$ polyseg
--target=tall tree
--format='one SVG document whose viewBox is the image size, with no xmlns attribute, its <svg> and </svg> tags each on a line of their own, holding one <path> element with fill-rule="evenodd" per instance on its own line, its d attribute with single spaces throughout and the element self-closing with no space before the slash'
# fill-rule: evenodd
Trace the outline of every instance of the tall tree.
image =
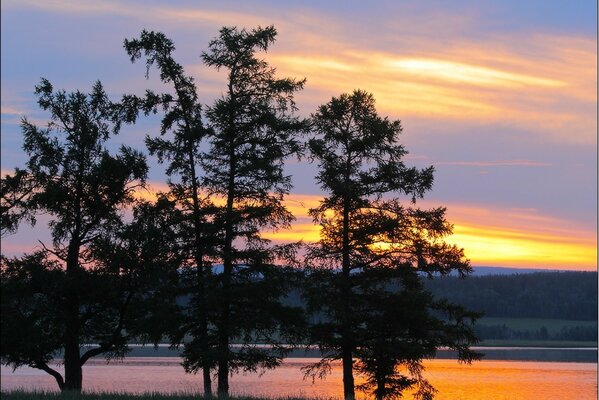
<svg viewBox="0 0 599 400">
<path fill-rule="evenodd" d="M 170 192 L 168 196 L 175 201 L 185 218 L 181 219 L 180 223 L 190 226 L 189 230 L 179 229 L 181 236 L 178 241 L 187 243 L 181 250 L 189 254 L 189 259 L 183 264 L 191 274 L 195 274 L 195 280 L 188 281 L 192 299 L 193 315 L 186 315 L 186 322 L 179 325 L 182 329 L 171 337 L 180 339 L 187 333 L 193 332 L 193 341 L 186 344 L 185 355 L 194 349 L 202 355 L 199 365 L 203 373 L 204 394 L 209 396 L 212 392 L 210 371 L 214 366 L 214 361 L 207 355 L 212 354 L 208 328 L 208 310 L 207 289 L 211 274 L 209 259 L 215 236 L 210 221 L 210 214 L 213 207 L 210 201 L 201 190 L 201 170 L 200 163 L 202 159 L 201 145 L 203 140 L 209 132 L 203 125 L 201 105 L 198 100 L 197 89 L 193 78 L 185 75 L 183 67 L 175 61 L 172 54 L 175 49 L 173 42 L 160 32 L 148 32 L 144 30 L 138 39 L 126 40 L 124 46 L 132 62 L 144 56 L 146 60 L 147 72 L 154 65 L 159 69 L 161 81 L 174 87 L 174 96 L 168 94 L 158 95 L 148 90 L 144 99 L 131 96 L 129 100 L 147 113 L 156 112 L 157 106 L 162 106 L 166 112 L 162 120 L 160 132 L 163 137 L 146 137 L 146 143 L 151 155 L 157 155 L 160 163 L 168 162 L 167 174 L 171 177 L 176 176 L 176 181 L 169 179 Z M 195 372 L 198 368 L 192 367 L 185 363 L 187 372 Z M 172 137 L 164 138 L 169 132 Z"/>
<path fill-rule="evenodd" d="M 421 288 L 419 273 L 447 273 L 453 270 L 465 275 L 471 269 L 460 248 L 443 243 L 443 237 L 451 233 L 451 226 L 445 221 L 443 208 L 427 211 L 405 208 L 394 195 L 408 195 L 413 203 L 432 187 L 433 167 L 421 170 L 406 167 L 401 159 L 408 153 L 397 141 L 401 130 L 400 122 L 377 116 L 373 95 L 357 90 L 350 94 L 344 94 L 319 107 L 311 119 L 315 137 L 309 141 L 310 154 L 319 164 L 318 183 L 328 194 L 318 208 L 310 210 L 315 221 L 321 225 L 321 240 L 308 251 L 307 260 L 312 269 L 312 305 L 324 311 L 328 318 L 314 327 L 314 339 L 325 353 L 325 357 L 305 372 L 315 375 L 325 373 L 331 360 L 342 359 L 344 395 L 347 400 L 354 400 L 354 356 L 362 357 L 358 370 L 377 377 L 385 370 L 385 379 L 375 379 L 375 386 L 385 383 L 379 392 L 383 393 L 393 378 L 395 369 L 403 360 L 412 362 L 411 372 L 419 375 L 418 362 L 430 352 L 393 353 L 392 348 L 407 331 L 407 342 L 421 340 L 432 332 L 426 326 L 427 319 L 435 320 L 431 313 L 434 303 Z M 402 378 L 396 381 L 395 389 L 401 390 L 411 383 L 420 382 L 425 390 L 424 380 L 406 381 Z M 391 283 L 398 285 L 394 292 L 387 290 Z M 471 337 L 466 332 L 455 343 Z M 464 350 L 463 354 L 466 360 L 472 355 Z M 373 371 L 370 365 L 375 365 L 379 370 Z"/>
<path fill-rule="evenodd" d="M 54 244 L 39 253 L 20 259 L 2 260 L 2 285 L 11 285 L 19 278 L 34 280 L 41 276 L 52 275 L 47 284 L 58 287 L 41 291 L 59 313 L 38 316 L 52 324 L 52 340 L 48 343 L 41 338 L 38 349 L 17 339 L 22 348 L 2 345 L 2 360 L 15 366 L 25 364 L 42 369 L 54 376 L 62 389 L 80 391 L 82 384 L 82 366 L 90 356 L 105 353 L 118 353 L 122 347 L 122 325 L 114 320 L 114 313 L 105 313 L 106 309 L 98 299 L 102 272 L 91 252 L 92 244 L 121 223 L 120 210 L 133 202 L 133 190 L 144 182 L 147 171 L 144 155 L 123 145 L 117 155 L 111 155 L 106 148 L 106 142 L 111 135 L 118 133 L 123 122 L 127 122 L 129 114 L 121 104 L 111 102 L 98 81 L 90 93 L 55 91 L 49 81 L 42 79 L 35 91 L 41 108 L 50 112 L 51 120 L 46 128 L 40 128 L 23 118 L 22 128 L 25 139 L 24 148 L 29 157 L 26 173 L 33 192 L 28 197 L 26 207 L 31 212 L 45 213 L 53 218 L 49 224 Z M 47 365 L 49 358 L 61 347 L 64 352 L 65 379 Z M 81 346 L 92 337 L 101 346 L 80 354 Z M 13 323 L 10 317 L 19 314 L 2 312 L 3 326 Z M 9 298 L 2 305 L 10 308 L 20 302 Z M 23 305 L 39 304 L 34 295 L 32 302 Z M 24 321 L 35 325 L 37 320 Z"/>
<path fill-rule="evenodd" d="M 249 345 L 257 340 L 272 342 L 272 334 L 276 326 L 284 334 L 289 324 L 281 324 L 279 317 L 289 317 L 294 314 L 278 303 L 284 292 L 284 279 L 275 279 L 279 271 L 271 267 L 278 257 L 285 255 L 289 247 L 270 247 L 267 240 L 260 237 L 260 229 L 286 229 L 294 218 L 281 202 L 291 187 L 290 177 L 284 174 L 283 165 L 286 158 L 295 155 L 300 148 L 295 135 L 304 128 L 304 123 L 292 114 L 295 109 L 293 95 L 304 86 L 304 80 L 275 78 L 275 69 L 256 55 L 256 51 L 266 51 L 275 40 L 276 32 L 273 26 L 249 31 L 229 27 L 221 28 L 219 37 L 210 42 L 209 50 L 201 55 L 206 65 L 227 71 L 227 91 L 206 112 L 213 132 L 210 137 L 210 147 L 203 160 L 205 175 L 204 183 L 210 194 L 221 198 L 224 203 L 215 219 L 223 228 L 223 244 L 219 248 L 219 255 L 223 265 L 218 301 L 220 309 L 217 322 L 218 336 L 218 394 L 227 395 L 229 388 L 228 378 L 231 371 L 241 368 L 251 371 L 257 367 L 274 367 L 279 363 L 283 348 L 273 354 Z M 241 350 L 232 351 L 229 344 L 233 337 L 245 344 Z"/>
</svg>

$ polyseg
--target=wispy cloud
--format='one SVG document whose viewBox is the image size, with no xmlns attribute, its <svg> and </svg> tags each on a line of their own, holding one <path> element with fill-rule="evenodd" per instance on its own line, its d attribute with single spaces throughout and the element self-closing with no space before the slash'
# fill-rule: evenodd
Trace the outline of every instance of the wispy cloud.
<svg viewBox="0 0 599 400">
<path fill-rule="evenodd" d="M 55 1 L 9 0 L 3 2 L 3 8 L 28 8 L 67 14 L 104 15 L 119 16 L 176 30 L 184 26 L 215 30 L 224 25 L 251 26 L 275 24 L 281 33 L 278 43 L 268 57 L 281 74 L 308 78 L 308 86 L 301 99 L 309 104 L 311 110 L 329 96 L 359 88 L 373 92 L 382 111 L 396 118 L 418 117 L 474 122 L 523 128 L 544 139 L 581 144 L 596 143 L 596 85 L 597 58 L 595 38 L 534 32 L 497 32 L 480 35 L 481 26 L 475 13 L 468 15 L 430 10 L 422 16 L 423 9 L 398 23 L 396 12 L 411 13 L 407 5 L 383 17 L 374 25 L 360 26 L 329 12 L 318 12 L 307 7 L 292 7 L 257 5 L 251 9 L 242 3 L 237 7 L 224 8 L 214 5 L 155 5 L 117 1 Z M 451 41 L 439 40 L 439 34 L 451 37 Z"/>
<path fill-rule="evenodd" d="M 505 166 L 510 167 L 549 167 L 553 165 L 552 163 L 542 162 L 530 160 L 507 160 L 503 161 L 443 161 L 433 162 L 434 165 L 466 166 L 467 167 L 501 167 Z"/>
<path fill-rule="evenodd" d="M 561 87 L 565 86 L 565 82 L 508 72 L 497 69 L 449 61 L 433 59 L 403 58 L 386 60 L 386 63 L 390 70 L 397 70 L 420 78 L 433 79 L 484 86 L 517 87 L 531 86 L 550 87 Z"/>
<path fill-rule="evenodd" d="M 27 111 L 23 109 L 16 107 L 8 105 L 2 105 L 0 109 L 1 109 L 1 113 L 2 115 L 13 116 L 22 116 L 28 113 L 27 112 Z"/>
<path fill-rule="evenodd" d="M 254 15 L 246 13 L 225 10 L 221 8 L 211 9 L 205 6 L 197 7 L 183 7 L 172 4 L 165 6 L 152 5 L 142 2 L 135 4 L 135 2 L 111 1 L 112 0 L 100 1 L 81 0 L 75 2 L 67 0 L 50 0 L 41 2 L 33 0 L 7 0 L 3 2 L 3 7 L 10 8 L 29 8 L 64 14 L 75 14 L 96 16 L 101 14 L 131 18 L 139 20 L 162 21 L 170 22 L 174 24 L 203 23 L 218 26 L 226 24 L 235 25 L 241 24 L 250 26 L 264 23 L 268 19 L 258 13 Z"/>
<path fill-rule="evenodd" d="M 348 51 L 349 45 L 335 49 L 335 64 L 330 64 L 331 54 L 280 54 L 276 52 L 271 57 L 272 62 L 285 74 L 308 77 L 309 86 L 319 91 L 332 94 L 362 88 L 374 93 L 380 109 L 389 114 L 403 119 L 415 116 L 428 118 L 508 125 L 525 129 L 547 139 L 566 142 L 596 143 L 596 94 L 594 89 L 596 80 L 596 54 L 593 40 L 562 37 L 559 42 L 568 47 L 576 48 L 578 60 L 572 64 L 570 56 L 557 46 L 550 45 L 552 38 L 540 37 L 533 40 L 548 41 L 542 45 L 543 54 L 526 55 L 514 50 L 511 54 L 496 43 L 479 44 L 468 52 L 458 51 L 453 54 L 445 50 L 435 58 L 423 58 L 408 53 L 375 51 L 368 49 Z M 495 51 L 496 46 L 503 54 L 502 59 L 486 59 L 483 54 Z"/>
</svg>

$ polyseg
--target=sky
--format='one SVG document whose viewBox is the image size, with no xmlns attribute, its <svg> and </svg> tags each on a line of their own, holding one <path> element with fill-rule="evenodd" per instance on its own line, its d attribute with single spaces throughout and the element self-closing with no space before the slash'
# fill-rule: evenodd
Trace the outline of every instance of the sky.
<svg viewBox="0 0 599 400">
<path fill-rule="evenodd" d="M 448 220 L 454 224 L 454 234 L 447 240 L 462 247 L 473 266 L 590 270 L 597 270 L 597 2 L 584 0 L 572 2 L 538 0 L 514 1 L 310 1 L 294 2 L 266 1 L 132 1 L 2 0 L 1 7 L 1 165 L 3 175 L 26 162 L 19 123 L 23 116 L 43 126 L 49 116 L 38 108 L 33 91 L 42 76 L 50 80 L 57 89 L 89 91 L 98 79 L 115 101 L 124 93 L 142 94 L 147 88 L 162 90 L 155 70 L 146 81 L 144 63 L 131 64 L 122 46 L 124 39 L 137 37 L 142 29 L 162 31 L 176 43 L 175 58 L 196 81 L 202 102 L 209 105 L 224 92 L 225 74 L 202 65 L 200 56 L 222 26 L 253 27 L 274 25 L 278 32 L 277 41 L 263 57 L 277 69 L 277 75 L 308 79 L 304 90 L 296 95 L 299 114 L 306 117 L 333 97 L 361 88 L 374 94 L 379 114 L 403 121 L 402 142 L 410 153 L 405 160 L 407 165 L 436 167 L 434 188 L 417 205 L 423 208 L 446 206 Z M 316 167 L 304 161 L 289 163 L 287 170 L 295 185 L 286 203 L 298 218 L 291 231 L 264 234 L 275 241 L 318 239 L 318 229 L 307 215 L 307 209 L 316 205 L 323 194 L 314 180 Z M 25 227 L 2 241 L 3 254 L 19 255 L 49 237 L 42 227 L 47 218 L 41 217 L 37 228 Z M 158 135 L 158 120 L 146 119 L 111 139 L 115 148 L 122 143 L 143 149 L 143 137 Z M 150 157 L 150 185 L 157 190 L 165 187 L 164 167 Z"/>
</svg>

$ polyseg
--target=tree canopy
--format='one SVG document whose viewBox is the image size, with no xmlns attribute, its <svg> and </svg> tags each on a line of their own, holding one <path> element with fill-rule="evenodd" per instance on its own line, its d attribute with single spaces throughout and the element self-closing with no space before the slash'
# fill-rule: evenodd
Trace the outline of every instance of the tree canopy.
<svg viewBox="0 0 599 400">
<path fill-rule="evenodd" d="M 52 245 L 41 243 L 43 250 L 24 257 L 2 260 L 2 291 L 18 297 L 3 296 L 2 326 L 8 328 L 3 333 L 2 361 L 14 366 L 25 365 L 43 369 L 54 376 L 62 389 L 81 390 L 82 367 L 90 356 L 103 353 L 120 354 L 124 349 L 122 321 L 126 307 L 121 303 L 121 293 L 115 293 L 112 280 L 122 278 L 116 271 L 103 268 L 102 260 L 96 257 L 94 246 L 121 224 L 121 210 L 134 202 L 133 190 L 144 183 L 147 172 L 145 157 L 139 152 L 123 145 L 115 156 L 106 149 L 106 142 L 110 136 L 118 133 L 123 122 L 129 122 L 128 114 L 122 104 L 111 102 L 98 81 L 90 93 L 55 91 L 48 80 L 43 79 L 35 90 L 39 106 L 50 113 L 51 119 L 46 128 L 40 128 L 23 118 L 24 149 L 29 157 L 26 169 L 15 173 L 10 179 L 26 179 L 26 183 L 3 186 L 3 198 L 19 199 L 18 208 L 26 215 L 43 213 L 51 217 L 49 224 L 53 241 Z M 46 364 L 61 348 L 64 352 L 65 368 L 64 378 Z M 27 323 L 29 334 L 40 339 L 30 344 L 24 336 L 9 336 Z M 100 347 L 79 354 L 83 343 L 100 343 Z"/>
<path fill-rule="evenodd" d="M 183 244 L 180 248 L 182 264 L 173 266 L 189 276 L 178 283 L 186 285 L 185 293 L 193 297 L 188 311 L 179 310 L 181 318 L 185 320 L 165 327 L 174 345 L 178 345 L 185 334 L 192 333 L 193 341 L 185 344 L 185 354 L 198 350 L 203 355 L 199 366 L 203 372 L 204 392 L 208 397 L 212 393 L 210 372 L 215 366 L 214 360 L 207 355 L 214 353 L 208 328 L 209 319 L 208 288 L 212 275 L 210 260 L 212 249 L 218 240 L 217 227 L 210 221 L 214 212 L 214 207 L 205 192 L 203 193 L 201 161 L 203 157 L 201 145 L 211 130 L 204 128 L 202 110 L 194 79 L 186 75 L 182 66 L 175 61 L 172 54 L 175 49 L 173 42 L 160 32 L 150 32 L 143 30 L 139 39 L 125 40 L 125 48 L 133 62 L 145 55 L 148 78 L 150 68 L 154 65 L 159 69 L 161 81 L 172 86 L 176 94 L 156 94 L 148 90 L 144 98 L 130 96 L 129 101 L 144 110 L 146 114 L 157 111 L 159 105 L 165 110 L 160 129 L 161 137 L 146 136 L 146 145 L 150 153 L 157 156 L 160 163 L 168 162 L 166 174 L 177 179 L 168 181 L 170 191 L 165 196 L 173 200 L 179 214 L 178 242 Z M 187 371 L 197 371 L 193 367 Z"/>
<path fill-rule="evenodd" d="M 310 154 L 320 167 L 316 179 L 327 194 L 318 207 L 310 211 L 315 221 L 321 225 L 321 240 L 310 248 L 307 259 L 313 271 L 310 277 L 311 287 L 308 296 L 313 308 L 322 310 L 328 318 L 314 327 L 312 340 L 324 351 L 324 359 L 306 370 L 306 374 L 321 375 L 328 370 L 330 360 L 341 359 L 343 364 L 344 397 L 349 400 L 354 398 L 354 369 L 366 375 L 368 380 L 361 388 L 373 392 L 378 398 L 399 396 L 404 389 L 417 385 L 421 398 L 427 398 L 432 392 L 430 385 L 422 377 L 422 359 L 432 357 L 439 343 L 457 349 L 461 359 L 468 361 L 478 357 L 467 346 L 477 341 L 465 319 L 473 320 L 477 315 L 445 302 L 437 302 L 423 288 L 419 273 L 446 274 L 454 270 L 464 275 L 471 271 L 461 249 L 445 243 L 442 239 L 451 233 L 451 225 L 445 220 L 444 209 L 422 210 L 404 206 L 396 195 L 408 195 L 413 203 L 432 187 L 433 167 L 421 170 L 406 167 L 401 158 L 408 153 L 399 142 L 400 122 L 378 117 L 372 94 L 357 90 L 350 94 L 344 94 L 319 107 L 311 119 L 315 135 L 309 142 Z M 436 315 L 435 311 L 444 311 L 450 323 Z M 401 365 L 407 366 L 407 376 L 397 372 Z M 354 365 L 354 357 L 360 360 Z"/>
<path fill-rule="evenodd" d="M 203 182 L 209 194 L 222 199 L 223 203 L 215 215 L 215 220 L 222 228 L 223 243 L 216 250 L 223 267 L 217 301 L 220 311 L 216 322 L 218 339 L 218 393 L 226 395 L 229 389 L 228 378 L 231 370 L 253 370 L 257 367 L 272 368 L 278 364 L 287 349 L 276 345 L 273 334 L 276 329 L 285 337 L 291 322 L 287 317 L 296 314 L 298 310 L 286 309 L 280 302 L 284 289 L 285 280 L 273 280 L 273 274 L 280 274 L 272 267 L 278 259 L 288 257 L 293 246 L 272 246 L 259 234 L 262 229 L 287 229 L 294 218 L 281 202 L 291 187 L 291 178 L 283 173 L 285 158 L 295 156 L 299 150 L 298 134 L 305 128 L 304 122 L 294 115 L 295 105 L 292 96 L 304 86 L 304 80 L 275 77 L 275 69 L 257 57 L 257 52 L 266 51 L 275 40 L 276 32 L 273 26 L 249 31 L 229 27 L 221 28 L 219 36 L 210 42 L 208 51 L 201 55 L 206 65 L 227 72 L 226 92 L 207 109 L 206 114 L 212 132 L 209 138 L 209 148 L 203 159 L 204 177 Z M 251 346 L 258 338 L 275 345 L 273 352 Z M 241 350 L 232 351 L 229 344 L 233 337 L 244 344 Z"/>
</svg>

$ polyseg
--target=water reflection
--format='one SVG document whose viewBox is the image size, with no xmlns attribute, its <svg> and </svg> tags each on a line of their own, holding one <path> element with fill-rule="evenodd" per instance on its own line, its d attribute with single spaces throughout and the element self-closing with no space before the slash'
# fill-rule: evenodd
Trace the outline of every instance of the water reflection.
<svg viewBox="0 0 599 400">
<path fill-rule="evenodd" d="M 455 360 L 437 359 L 426 362 L 426 377 L 440 391 L 436 398 L 441 400 L 458 399 L 480 400 L 509 399 L 596 399 L 597 381 L 597 363 L 511 361 L 487 360 L 470 365 L 459 365 Z M 84 368 L 84 391 L 114 391 L 136 393 L 153 392 L 200 392 L 202 387 L 201 376 L 185 374 L 178 357 L 127 357 L 121 362 L 107 363 L 100 359 L 91 360 Z M 301 367 L 316 360 L 308 358 L 288 358 L 280 369 L 266 372 L 261 377 L 255 374 L 235 375 L 231 380 L 232 394 L 247 394 L 257 396 L 271 396 L 342 397 L 341 367 L 338 363 L 333 369 L 333 373 L 324 381 L 311 382 L 302 379 Z M 19 388 L 45 390 L 56 390 L 55 381 L 44 372 L 29 368 L 20 368 L 13 373 L 10 368 L 1 367 L 1 387 L 3 391 Z"/>
</svg>

